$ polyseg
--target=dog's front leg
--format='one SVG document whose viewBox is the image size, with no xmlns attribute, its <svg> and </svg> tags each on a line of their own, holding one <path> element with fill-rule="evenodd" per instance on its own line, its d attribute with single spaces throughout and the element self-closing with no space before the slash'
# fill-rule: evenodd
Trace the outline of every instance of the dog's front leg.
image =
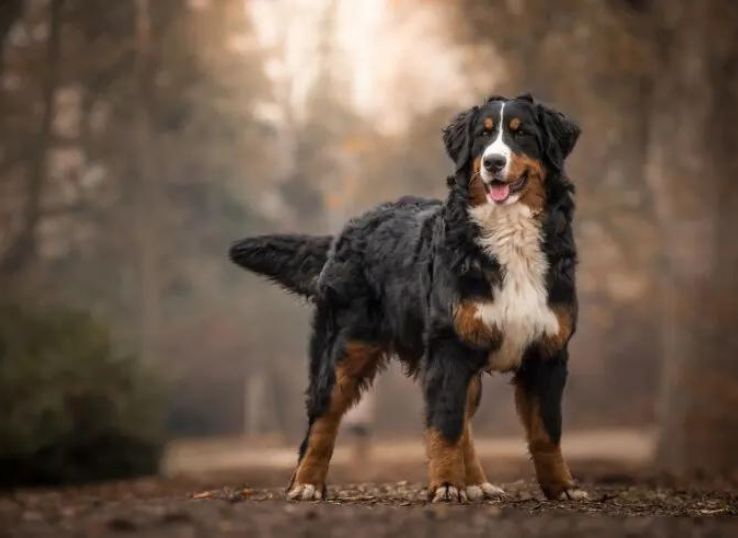
<svg viewBox="0 0 738 538">
<path fill-rule="evenodd" d="M 468 348 L 456 339 L 449 338 L 438 341 L 429 346 L 427 367 L 424 379 L 424 394 L 426 406 L 426 438 L 429 480 L 429 494 L 433 502 L 466 502 L 463 434 L 465 430 L 467 417 L 466 409 L 468 388 L 476 374 Z"/>
<path fill-rule="evenodd" d="M 476 453 L 472 434 L 471 421 L 480 403 L 482 390 L 481 373 L 472 378 L 468 388 L 465 427 L 462 437 L 462 449 L 464 461 L 466 490 L 468 500 L 473 501 L 504 496 L 504 490 L 488 482 L 480 461 Z"/>
<path fill-rule="evenodd" d="M 544 355 L 529 357 L 522 365 L 515 378 L 515 394 L 517 410 L 526 432 L 529 450 L 533 460 L 538 481 L 546 497 L 550 499 L 577 500 L 588 498 L 586 492 L 577 488 L 562 454 L 560 445 L 561 431 L 561 400 L 567 376 L 567 352 L 565 348 L 553 356 Z"/>
</svg>

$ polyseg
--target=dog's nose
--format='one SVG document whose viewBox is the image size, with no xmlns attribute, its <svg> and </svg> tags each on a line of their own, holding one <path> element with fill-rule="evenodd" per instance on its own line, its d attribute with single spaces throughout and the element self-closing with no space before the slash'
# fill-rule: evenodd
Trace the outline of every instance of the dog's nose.
<svg viewBox="0 0 738 538">
<path fill-rule="evenodd" d="M 490 172 L 499 172 L 505 167 L 506 163 L 506 157 L 503 155 L 497 154 L 493 154 L 484 158 L 483 165 L 486 170 Z"/>
</svg>

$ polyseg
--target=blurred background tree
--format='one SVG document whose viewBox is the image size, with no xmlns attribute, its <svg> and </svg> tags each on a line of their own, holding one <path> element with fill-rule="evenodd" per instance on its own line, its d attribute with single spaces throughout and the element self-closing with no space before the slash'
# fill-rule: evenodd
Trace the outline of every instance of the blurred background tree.
<svg viewBox="0 0 738 538">
<path fill-rule="evenodd" d="M 738 465 L 738 417 L 731 411 L 738 401 L 738 333 L 733 329 L 738 316 L 738 245 L 733 236 L 738 227 L 738 186 L 734 178 L 738 177 L 738 123 L 738 41 L 738 14 L 735 7 L 716 1 L 675 5 L 666 1 L 652 3 L 653 52 L 661 71 L 653 79 L 649 121 L 648 158 L 644 176 L 652 189 L 667 268 L 663 276 L 664 315 L 661 322 L 664 340 L 662 392 L 659 406 L 662 432 L 659 448 L 659 461 L 665 470 L 681 475 L 735 478 Z M 679 118 L 679 110 L 690 109 L 688 118 Z"/>
</svg>

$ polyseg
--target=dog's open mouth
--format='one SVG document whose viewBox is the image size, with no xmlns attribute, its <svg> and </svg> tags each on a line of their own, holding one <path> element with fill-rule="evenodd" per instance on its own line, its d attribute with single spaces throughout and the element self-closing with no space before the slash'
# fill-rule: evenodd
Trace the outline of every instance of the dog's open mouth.
<svg viewBox="0 0 738 538">
<path fill-rule="evenodd" d="M 500 204 L 504 203 L 509 197 L 522 190 L 526 184 L 529 176 L 526 171 L 517 181 L 510 183 L 498 180 L 493 180 L 490 184 L 485 183 L 485 190 L 488 202 Z"/>
</svg>

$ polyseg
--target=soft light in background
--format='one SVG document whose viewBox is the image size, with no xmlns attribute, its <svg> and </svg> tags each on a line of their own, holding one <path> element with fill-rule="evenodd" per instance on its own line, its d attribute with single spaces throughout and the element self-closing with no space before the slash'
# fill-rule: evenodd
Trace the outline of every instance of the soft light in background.
<svg viewBox="0 0 738 538">
<path fill-rule="evenodd" d="M 355 213 L 403 194 L 443 197 L 450 167 L 439 134 L 453 114 L 491 95 L 529 92 L 580 120 L 584 133 L 567 167 L 577 190 L 576 232 L 581 258 L 578 276 L 581 310 L 565 404 L 567 432 L 620 432 L 671 472 L 735 472 L 738 450 L 736 344 L 736 195 L 736 76 L 735 11 L 720 2 L 610 1 L 561 1 L 554 12 L 545 0 L 206 0 L 174 1 L 7 0 L 0 7 L 0 301 L 0 404 L 9 415 L 0 426 L 0 459 L 15 467 L 14 481 L 78 479 L 69 465 L 37 469 L 37 460 L 67 462 L 71 454 L 99 453 L 106 443 L 121 447 L 121 455 L 89 472 L 92 477 L 154 470 L 161 441 L 193 437 L 240 438 L 238 449 L 263 442 L 290 447 L 303 435 L 308 307 L 230 264 L 225 255 L 231 240 L 266 231 L 332 232 Z M 375 437 L 419 444 L 422 412 L 418 389 L 393 368 L 373 388 Z M 505 377 L 488 380 L 476 430 L 491 438 L 521 435 Z M 658 425 L 670 442 L 654 447 Z"/>
</svg>

